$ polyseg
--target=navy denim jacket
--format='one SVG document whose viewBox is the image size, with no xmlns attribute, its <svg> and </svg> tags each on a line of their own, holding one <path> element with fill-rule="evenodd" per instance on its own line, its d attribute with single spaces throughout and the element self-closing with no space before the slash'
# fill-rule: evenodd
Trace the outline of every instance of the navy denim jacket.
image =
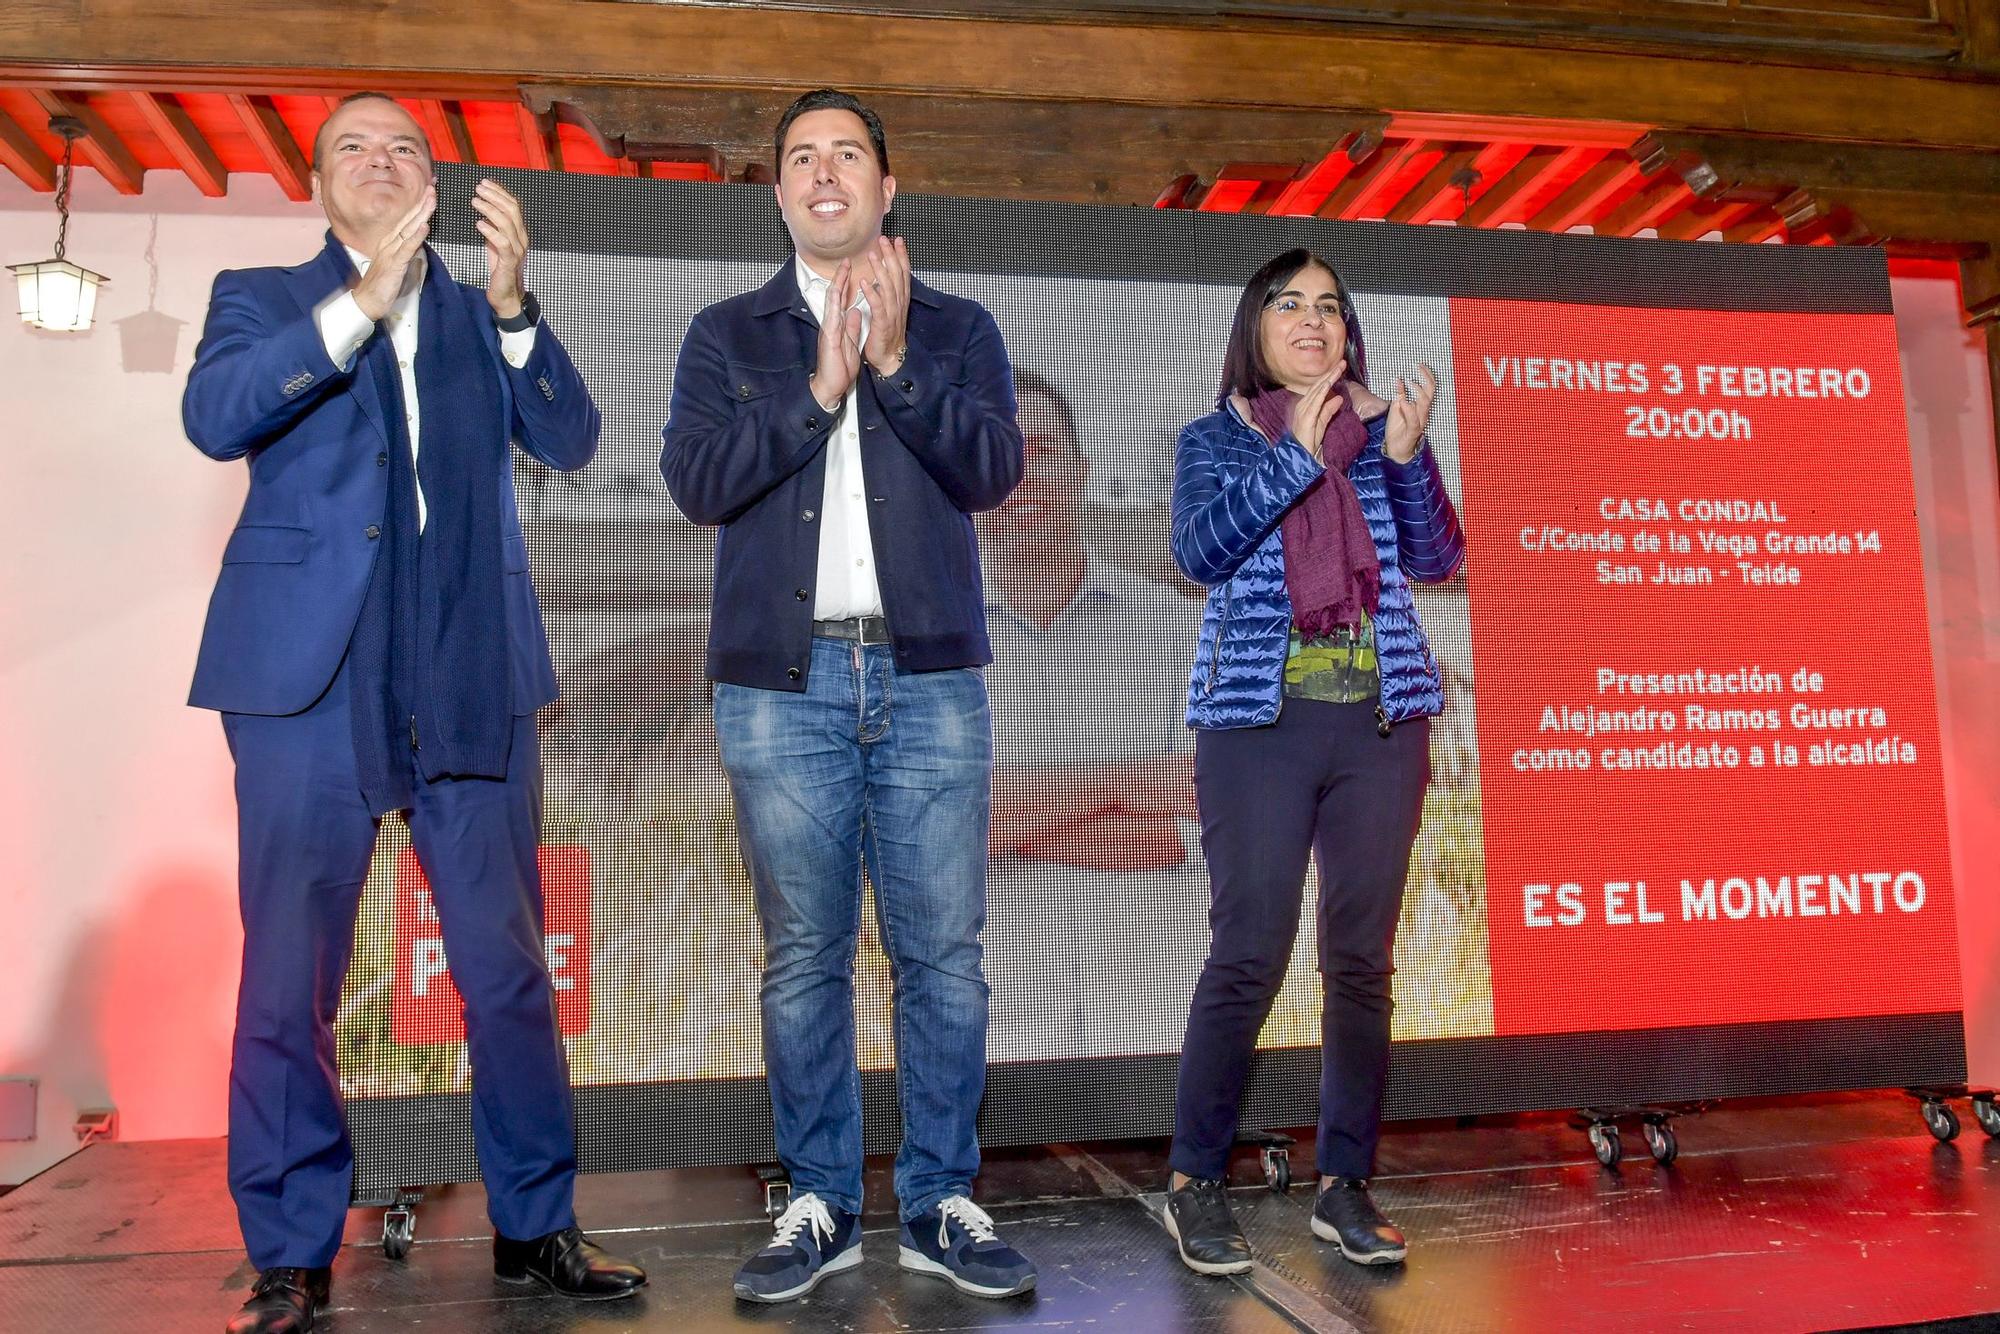
<svg viewBox="0 0 2000 1334">
<path fill-rule="evenodd" d="M 711 679 L 759 688 L 802 691 L 809 668 L 826 449 L 839 420 L 812 398 L 808 383 L 816 358 L 818 330 L 789 261 L 764 287 L 708 307 L 694 318 L 679 355 L 660 465 L 673 501 L 696 524 L 720 525 L 707 659 Z M 983 306 L 912 281 L 906 361 L 887 379 L 863 365 L 856 389 L 870 535 L 897 671 L 923 671 L 990 663 L 976 540 L 969 514 L 998 506 L 1020 481 L 1024 459 L 1008 357 L 996 324 Z"/>
</svg>

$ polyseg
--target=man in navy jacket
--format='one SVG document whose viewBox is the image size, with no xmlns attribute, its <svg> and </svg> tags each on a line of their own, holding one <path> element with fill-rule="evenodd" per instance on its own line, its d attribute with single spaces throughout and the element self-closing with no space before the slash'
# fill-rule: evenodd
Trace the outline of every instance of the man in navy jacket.
<svg viewBox="0 0 2000 1334">
<path fill-rule="evenodd" d="M 980 1157 L 974 1124 L 984 1085 L 988 993 L 980 962 L 993 752 L 982 668 L 991 658 L 971 513 L 998 506 L 1020 479 L 1023 458 L 1007 355 L 993 318 L 978 305 L 915 282 L 903 242 L 881 236 L 895 188 L 879 118 L 851 95 L 822 89 L 794 102 L 775 133 L 776 195 L 797 253 L 764 287 L 705 309 L 692 322 L 676 370 L 660 468 L 677 505 L 695 522 L 720 526 L 708 653 L 717 735 L 764 934 L 763 1033 L 778 1150 L 794 1192 L 771 1243 L 742 1265 L 734 1289 L 744 1300 L 786 1301 L 861 1260 L 862 1135 L 852 985 L 865 860 L 894 982 L 903 1143 L 893 1174 L 902 1222 L 900 1264 L 981 1296 L 1011 1296 L 1033 1287 L 1035 1267 L 1003 1242 L 969 1195 Z"/>
<path fill-rule="evenodd" d="M 540 781 L 534 713 L 556 690 L 512 492 L 510 439 L 553 468 L 578 469 L 594 455 L 600 417 L 575 369 L 520 280 L 528 240 L 519 204 L 495 182 L 481 182 L 473 199 L 491 276 L 485 291 L 455 283 L 424 244 L 435 203 L 429 146 L 416 122 L 386 95 L 356 94 L 329 116 L 314 145 L 314 186 L 331 226 L 325 249 L 304 266 L 220 273 L 182 407 L 188 437 L 211 458 L 249 460 L 250 488 L 213 596 L 189 702 L 219 711 L 236 765 L 244 949 L 230 1087 L 229 1177 L 247 1247 L 261 1276 L 229 1330 L 286 1334 L 314 1327 L 349 1205 L 353 1158 L 339 1096 L 332 1031 L 379 819 L 405 810 L 463 999 L 474 1078 L 473 1126 L 494 1225 L 496 1275 L 585 1298 L 626 1296 L 646 1281 L 642 1270 L 606 1255 L 577 1231 L 571 1200 L 575 1165 L 571 1094 L 543 950 L 539 868 Z"/>
</svg>

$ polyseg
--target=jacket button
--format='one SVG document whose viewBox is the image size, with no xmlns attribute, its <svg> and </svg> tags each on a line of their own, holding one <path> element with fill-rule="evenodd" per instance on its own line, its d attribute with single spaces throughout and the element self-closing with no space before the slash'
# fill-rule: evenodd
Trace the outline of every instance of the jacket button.
<svg viewBox="0 0 2000 1334">
<path fill-rule="evenodd" d="M 751 395 L 751 389 L 749 385 L 745 384 L 740 386 L 738 392 L 740 398 L 747 400 Z"/>
<path fill-rule="evenodd" d="M 795 667 L 787 667 L 786 672 L 787 679 L 795 681 L 800 679 L 802 674 L 799 668 Z"/>
<path fill-rule="evenodd" d="M 813 521 L 815 515 L 813 509 L 807 509 L 802 512 L 802 519 L 807 522 Z"/>
<path fill-rule="evenodd" d="M 363 533 L 368 540 L 375 540 L 379 538 L 380 534 L 380 528 L 376 525 L 372 524 L 367 526 Z"/>
<path fill-rule="evenodd" d="M 874 503 L 884 503 L 886 500 L 886 496 L 878 496 L 871 497 Z"/>
<path fill-rule="evenodd" d="M 906 378 L 900 382 L 899 388 L 905 393 L 909 393 L 915 391 L 915 386 L 912 380 Z"/>
<path fill-rule="evenodd" d="M 795 590 L 795 598 L 800 601 L 804 601 L 808 599 L 809 595 L 806 589 L 802 588 Z"/>
<path fill-rule="evenodd" d="M 381 467 L 386 467 L 388 460 L 388 455 L 385 452 L 376 454 L 376 466 Z"/>
<path fill-rule="evenodd" d="M 815 416 L 810 416 L 805 419 L 805 426 L 810 430 L 817 429 L 820 423 L 819 418 Z"/>
</svg>

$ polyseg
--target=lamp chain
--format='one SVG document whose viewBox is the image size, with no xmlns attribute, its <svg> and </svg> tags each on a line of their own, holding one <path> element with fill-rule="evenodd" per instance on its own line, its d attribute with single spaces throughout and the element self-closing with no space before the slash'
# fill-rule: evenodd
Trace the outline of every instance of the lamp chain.
<svg viewBox="0 0 2000 1334">
<path fill-rule="evenodd" d="M 69 197 L 74 146 L 74 137 L 65 136 L 65 144 L 55 201 L 59 215 L 59 229 L 55 249 L 55 258 L 60 261 L 65 259 L 67 226 L 69 221 Z"/>
</svg>

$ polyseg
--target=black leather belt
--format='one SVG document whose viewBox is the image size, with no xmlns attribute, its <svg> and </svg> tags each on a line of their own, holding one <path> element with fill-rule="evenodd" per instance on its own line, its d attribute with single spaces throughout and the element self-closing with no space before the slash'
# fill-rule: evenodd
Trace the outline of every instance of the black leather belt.
<svg viewBox="0 0 2000 1334">
<path fill-rule="evenodd" d="M 864 644 L 882 644 L 890 641 L 884 616 L 868 616 L 838 620 L 817 620 L 813 622 L 813 636 L 818 637 L 835 638 Z"/>
</svg>

